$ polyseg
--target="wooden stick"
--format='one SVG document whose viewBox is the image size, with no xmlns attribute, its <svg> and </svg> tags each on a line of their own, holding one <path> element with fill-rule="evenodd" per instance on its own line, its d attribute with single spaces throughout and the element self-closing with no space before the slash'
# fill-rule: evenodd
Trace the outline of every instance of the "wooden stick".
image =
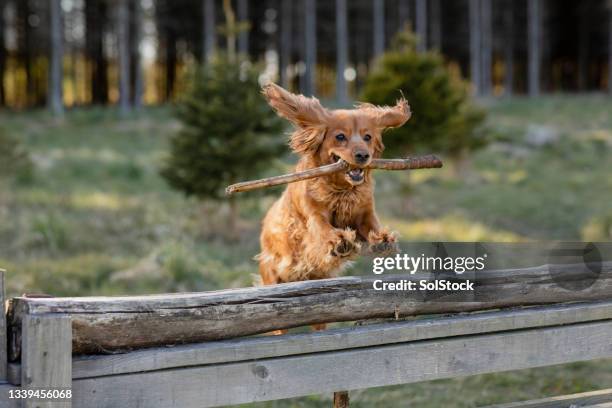
<svg viewBox="0 0 612 408">
<path fill-rule="evenodd" d="M 440 168 L 443 166 L 442 161 L 434 155 L 428 155 L 424 156 L 420 156 L 402 159 L 373 159 L 371 164 L 367 167 L 372 169 L 391 170 L 413 170 L 417 169 Z"/>
<path fill-rule="evenodd" d="M 348 170 L 350 166 L 347 162 L 341 160 L 335 163 L 303 171 L 261 179 L 237 183 L 226 187 L 226 194 L 231 195 L 238 192 L 243 192 L 268 187 L 296 182 L 332 174 L 339 172 Z M 433 155 L 428 155 L 402 159 L 373 159 L 367 168 L 371 169 L 392 170 L 409 170 L 431 168 L 442 168 L 442 161 Z"/>
</svg>

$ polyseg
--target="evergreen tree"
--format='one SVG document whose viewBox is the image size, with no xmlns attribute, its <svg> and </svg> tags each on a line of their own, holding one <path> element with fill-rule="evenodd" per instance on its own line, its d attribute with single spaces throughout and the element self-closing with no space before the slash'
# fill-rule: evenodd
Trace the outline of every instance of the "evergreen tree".
<svg viewBox="0 0 612 408">
<path fill-rule="evenodd" d="M 254 178 L 258 172 L 270 164 L 271 160 L 284 152 L 285 140 L 281 135 L 283 123 L 262 99 L 258 80 L 259 72 L 246 61 L 235 60 L 219 54 L 211 62 L 200 68 L 194 73 L 188 90 L 178 103 L 176 113 L 183 127 L 171 140 L 171 151 L 165 163 L 161 173 L 171 186 L 187 194 L 206 199 L 224 199 L 224 188 L 228 185 L 242 180 Z M 231 222 L 236 220 L 236 207 L 232 199 Z"/>
<path fill-rule="evenodd" d="M 401 92 L 409 101 L 413 114 L 407 124 L 400 128 L 392 130 L 385 139 L 386 153 L 391 157 L 401 156 L 414 151 L 425 150 L 437 153 L 445 153 L 454 158 L 461 158 L 467 151 L 479 148 L 486 144 L 486 139 L 481 126 L 485 118 L 485 113 L 470 103 L 468 83 L 446 67 L 441 55 L 437 51 L 417 52 L 415 37 L 409 29 L 397 35 L 394 40 L 392 48 L 377 61 L 376 66 L 367 79 L 360 100 L 379 105 L 393 105 Z"/>
</svg>

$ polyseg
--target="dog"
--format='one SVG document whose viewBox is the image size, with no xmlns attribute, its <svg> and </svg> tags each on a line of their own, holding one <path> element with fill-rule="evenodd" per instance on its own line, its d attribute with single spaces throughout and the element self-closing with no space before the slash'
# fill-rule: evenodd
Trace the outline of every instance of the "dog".
<svg viewBox="0 0 612 408">
<path fill-rule="evenodd" d="M 385 129 L 402 126 L 411 117 L 410 106 L 402 96 L 393 107 L 361 104 L 350 110 L 331 110 L 324 108 L 316 98 L 293 94 L 271 82 L 262 88 L 263 95 L 277 114 L 291 122 L 295 128 L 289 139 L 290 148 L 300 156 L 296 172 L 344 160 L 351 166 L 348 171 L 289 184 L 280 198 L 271 206 L 263 220 L 260 238 L 261 251 L 258 256 L 260 277 L 263 285 L 334 277 L 362 251 L 367 249 L 372 253 L 391 253 L 397 250 L 397 234 L 381 226 L 376 214 L 373 194 L 374 182 L 368 166 L 373 158 L 380 157 L 384 149 L 382 134 Z"/>
</svg>

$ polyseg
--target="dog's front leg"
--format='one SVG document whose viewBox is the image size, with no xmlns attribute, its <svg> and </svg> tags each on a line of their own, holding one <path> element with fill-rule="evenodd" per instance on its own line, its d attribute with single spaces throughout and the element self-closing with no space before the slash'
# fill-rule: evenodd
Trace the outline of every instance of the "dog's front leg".
<svg viewBox="0 0 612 408">
<path fill-rule="evenodd" d="M 335 228 L 324 215 L 311 217 L 308 221 L 308 231 L 311 239 L 309 241 L 313 244 L 311 247 L 320 257 L 321 253 L 335 257 L 348 257 L 359 252 L 361 246 L 356 238 L 356 231 L 349 228 L 345 229 Z"/>
<path fill-rule="evenodd" d="M 392 231 L 385 227 L 381 227 L 378 218 L 373 209 L 366 212 L 359 227 L 359 234 L 366 239 L 369 245 L 368 249 L 370 253 L 378 255 L 390 255 L 398 252 L 399 250 L 397 239 L 398 235 L 396 232 Z"/>
<path fill-rule="evenodd" d="M 361 245 L 357 240 L 357 235 L 355 230 L 349 228 L 343 229 L 334 227 L 331 223 L 331 218 L 329 213 L 313 206 L 313 208 L 308 208 L 308 216 L 307 226 L 308 238 L 304 241 L 306 255 L 309 260 L 310 265 L 318 264 L 320 270 L 336 267 L 338 258 L 347 258 L 356 255 L 360 252 Z"/>
</svg>

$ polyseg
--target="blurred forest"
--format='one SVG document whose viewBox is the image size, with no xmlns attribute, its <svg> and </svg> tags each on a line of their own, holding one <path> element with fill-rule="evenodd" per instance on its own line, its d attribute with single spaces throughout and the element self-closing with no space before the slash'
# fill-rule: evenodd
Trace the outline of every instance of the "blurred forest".
<svg viewBox="0 0 612 408">
<path fill-rule="evenodd" d="M 359 93 L 374 60 L 388 47 L 395 33 L 409 23 L 421 39 L 419 49 L 440 49 L 447 64 L 471 79 L 476 95 L 493 95 L 566 91 L 612 91 L 612 5 L 609 0 L 453 0 L 337 0 L 333 1 L 301 0 L 232 0 L 237 19 L 250 28 L 239 35 L 238 51 L 264 64 L 264 76 L 307 94 L 315 94 L 345 102 Z M 224 22 L 222 0 L 0 0 L 0 106 L 19 109 L 48 105 L 56 112 L 71 106 L 118 104 L 125 110 L 145 104 L 160 104 L 176 98 L 185 87 L 185 77 L 190 67 L 209 58 L 216 49 L 226 47 L 222 26 Z"/>
<path fill-rule="evenodd" d="M 174 192 L 160 173 L 176 135 L 197 130 L 212 145 L 228 135 L 253 139 L 252 133 L 233 134 L 246 117 L 247 104 L 233 104 L 217 94 L 224 109 L 210 109 L 205 102 L 214 81 L 191 81 L 196 67 L 212 68 L 213 57 L 228 48 L 227 6 L 230 2 L 236 17 L 237 51 L 250 61 L 258 81 L 274 80 L 293 90 L 321 97 L 328 106 L 346 106 L 368 93 L 368 81 L 393 102 L 399 89 L 435 82 L 433 75 L 405 75 L 431 60 L 434 71 L 444 68 L 444 78 L 469 78 L 464 101 L 484 111 L 487 143 L 470 150 L 465 172 L 452 171 L 449 148 L 427 144 L 428 153 L 440 154 L 446 165 L 443 169 L 376 173 L 376 204 L 382 223 L 401 233 L 401 242 L 461 241 L 528 242 L 557 240 L 612 241 L 612 0 L 0 0 L 0 268 L 5 269 L 8 296 L 37 292 L 60 296 L 115 295 L 212 290 L 252 285 L 261 219 L 280 192 L 279 188 L 241 195 L 235 237 L 228 237 L 227 216 L 233 209 L 225 200 L 201 200 Z M 355 407 L 469 407 L 605 388 L 612 382 L 612 366 L 608 360 L 350 392 Z M 413 119 L 398 134 L 385 134 L 389 144 L 414 141 L 416 119 L 441 109 L 438 88 L 427 85 L 419 92 L 404 92 L 413 106 Z M 396 55 L 403 69 L 385 71 L 385 52 L 393 57 L 393 39 L 408 23 L 419 38 L 415 51 Z M 248 177 L 270 176 L 291 171 L 296 157 L 281 153 L 262 157 L 267 163 Z M 258 407 L 329 407 L 329 396 L 311 396 L 293 400 L 254 404 Z M 251 81 L 249 105 L 267 109 L 255 81 Z M 346 274 L 371 274 L 371 259 L 361 258 Z M 187 118 L 179 112 L 191 94 L 197 107 Z M 199 156 L 204 140 L 180 150 Z M 458 140 L 446 127 L 439 132 L 452 143 Z M 269 136 L 280 144 L 286 140 L 276 129 Z M 420 131 L 425 139 L 433 133 L 427 123 Z M 203 168 L 212 161 L 195 157 Z M 239 112 L 241 120 L 226 126 Z M 391 86 L 378 78 L 393 78 Z"/>
</svg>

